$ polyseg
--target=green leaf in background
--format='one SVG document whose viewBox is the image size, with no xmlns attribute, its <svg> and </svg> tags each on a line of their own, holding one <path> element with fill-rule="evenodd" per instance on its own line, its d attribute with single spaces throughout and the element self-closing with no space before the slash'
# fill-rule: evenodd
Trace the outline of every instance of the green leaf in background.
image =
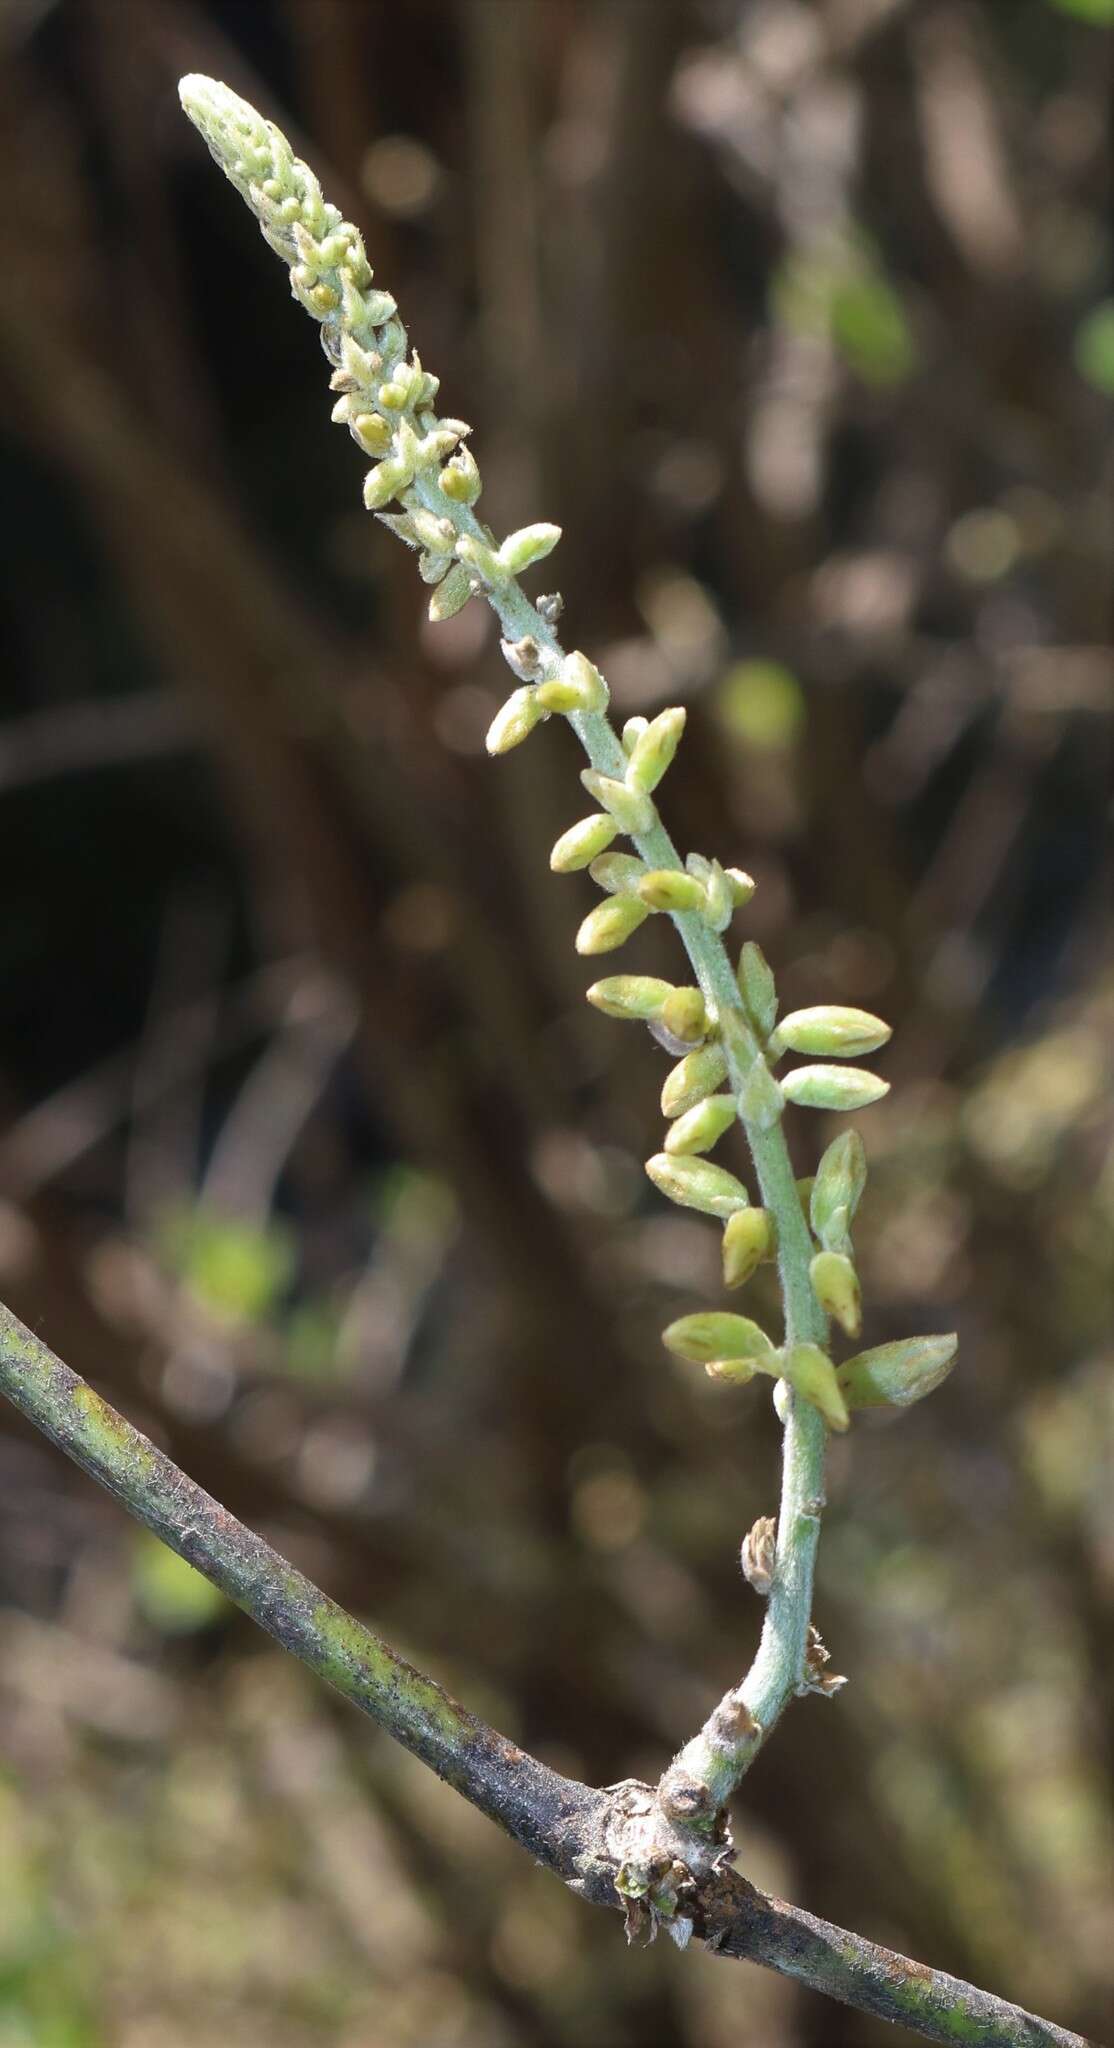
<svg viewBox="0 0 1114 2048">
<path fill-rule="evenodd" d="M 747 660 L 733 664 L 722 677 L 717 694 L 717 713 L 728 733 L 759 752 L 780 752 L 789 749 L 800 736 L 807 718 L 802 688 L 792 672 L 777 662 L 762 660 Z"/>
<path fill-rule="evenodd" d="M 182 1212 L 168 1220 L 161 1231 L 161 1248 L 165 1257 L 203 1304 L 234 1323 L 257 1323 L 272 1309 L 290 1284 L 295 1266 L 295 1254 L 291 1233 L 273 1218 L 260 1225 L 202 1209 Z"/>
<path fill-rule="evenodd" d="M 867 383 L 882 385 L 901 383 L 916 369 L 917 358 L 916 346 L 899 296 L 883 275 L 877 274 L 851 278 L 835 287 L 830 303 L 830 320 L 833 343 L 849 367 Z"/>
<path fill-rule="evenodd" d="M 1079 323 L 1073 339 L 1073 357 L 1079 373 L 1103 395 L 1114 396 L 1114 297 L 1098 303 Z M 1110 11 L 1105 18 L 1114 23 L 1114 0 L 1110 0 Z"/>
<path fill-rule="evenodd" d="M 1095 26 L 1114 26 L 1114 0 L 1048 0 L 1050 4 L 1060 11 Z"/>
<path fill-rule="evenodd" d="M 188 1634 L 210 1625 L 230 1606 L 224 1595 L 190 1565 L 151 1534 L 142 1531 L 135 1540 L 132 1563 L 132 1590 L 137 1605 L 148 1621 L 161 1632 L 169 1635 Z"/>
</svg>

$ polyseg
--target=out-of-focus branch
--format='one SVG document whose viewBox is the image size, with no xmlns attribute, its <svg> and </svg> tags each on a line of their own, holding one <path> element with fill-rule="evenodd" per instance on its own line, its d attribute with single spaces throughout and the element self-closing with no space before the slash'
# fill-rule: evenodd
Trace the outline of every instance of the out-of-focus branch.
<svg viewBox="0 0 1114 2048">
<path fill-rule="evenodd" d="M 629 1848 L 630 1785 L 598 1790 L 560 1776 L 483 1723 L 333 1601 L 195 1483 L 0 1305 L 0 1388 L 28 1418 L 125 1507 L 294 1654 L 431 1768 L 587 1900 L 613 1906 L 620 1904 L 615 1882 Z M 685 1907 L 683 1943 L 691 1929 L 720 1954 L 759 1962 L 853 2008 L 910 2027 L 932 2041 L 982 2044 L 982 2048 L 1088 2048 L 1078 2036 L 945 1974 L 929 1969 L 760 1892 L 717 1858 L 701 1872 L 665 1872 Z"/>
</svg>

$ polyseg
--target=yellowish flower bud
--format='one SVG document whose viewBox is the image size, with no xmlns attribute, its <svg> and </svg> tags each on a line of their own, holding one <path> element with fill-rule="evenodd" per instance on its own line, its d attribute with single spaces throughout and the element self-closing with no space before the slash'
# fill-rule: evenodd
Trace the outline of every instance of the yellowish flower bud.
<svg viewBox="0 0 1114 2048">
<path fill-rule="evenodd" d="M 787 1049 L 803 1054 L 845 1058 L 852 1058 L 871 1053 L 886 1043 L 892 1035 L 891 1027 L 879 1018 L 859 1009 L 836 1005 L 821 1005 L 789 1013 L 778 1025 L 771 1042 L 778 1053 Z"/>
<path fill-rule="evenodd" d="M 703 1368 L 709 1378 L 732 1385 L 740 1386 L 748 1384 L 757 1374 L 759 1367 L 753 1359 L 723 1359 L 708 1361 Z"/>
<path fill-rule="evenodd" d="M 781 1088 L 787 1099 L 801 1106 L 837 1112 L 851 1111 L 874 1104 L 889 1092 L 889 1084 L 870 1072 L 830 1065 L 815 1065 L 796 1069 L 781 1078 Z"/>
<path fill-rule="evenodd" d="M 710 1151 L 737 1118 L 737 1104 L 733 1095 L 712 1095 L 678 1118 L 671 1126 L 664 1141 L 666 1152 L 672 1154 L 701 1154 Z"/>
<path fill-rule="evenodd" d="M 364 412 L 350 420 L 350 431 L 360 447 L 368 454 L 374 456 L 384 455 L 391 445 L 392 433 L 390 425 L 379 414 Z"/>
<path fill-rule="evenodd" d="M 598 981 L 587 990 L 587 1000 L 605 1014 L 617 1018 L 647 1021 L 660 1015 L 666 1002 L 677 991 L 666 981 L 647 976 L 621 975 Z"/>
<path fill-rule="evenodd" d="M 627 780 L 632 787 L 648 792 L 656 787 L 671 764 L 679 744 L 686 720 L 686 711 L 681 707 L 673 707 L 658 714 L 638 737 L 630 754 Z"/>
<path fill-rule="evenodd" d="M 770 1370 L 777 1355 L 771 1340 L 753 1320 L 737 1314 L 723 1311 L 705 1311 L 685 1316 L 671 1323 L 663 1333 L 663 1342 L 674 1354 L 692 1362 L 703 1364 L 712 1361 L 743 1359 L 754 1361 L 758 1370 Z"/>
<path fill-rule="evenodd" d="M 841 1366 L 838 1375 L 840 1386 L 850 1409 L 879 1406 L 907 1407 L 934 1391 L 949 1374 L 956 1360 L 958 1337 L 953 1334 L 917 1337 L 891 1342 L 856 1355 Z"/>
<path fill-rule="evenodd" d="M 708 1017 L 703 995 L 699 989 L 689 986 L 673 988 L 661 1009 L 660 1021 L 671 1038 L 681 1043 L 701 1040 L 708 1029 Z"/>
<path fill-rule="evenodd" d="M 849 1413 L 831 1359 L 816 1345 L 807 1343 L 794 1346 L 784 1356 L 781 1366 L 782 1375 L 796 1393 L 819 1409 L 830 1428 L 843 1433 L 849 1426 Z"/>
<path fill-rule="evenodd" d="M 734 906 L 738 908 L 745 906 L 754 895 L 757 885 L 753 878 L 745 871 L 735 868 L 729 868 L 724 871 L 731 890 Z"/>
<path fill-rule="evenodd" d="M 579 821 L 567 830 L 555 843 L 550 856 L 550 867 L 554 872 L 567 873 L 588 867 L 593 859 L 611 844 L 619 830 L 617 821 L 607 813 L 595 813 Z"/>
<path fill-rule="evenodd" d="M 376 511 L 388 503 L 412 480 L 412 470 L 407 463 L 398 458 L 386 458 L 367 472 L 363 488 L 363 502 L 367 510 Z"/>
<path fill-rule="evenodd" d="M 698 1156 L 677 1156 L 662 1152 L 646 1162 L 647 1175 L 664 1195 L 676 1203 L 725 1220 L 736 1211 L 749 1206 L 749 1197 L 744 1186 L 729 1172 Z"/>
<path fill-rule="evenodd" d="M 503 542 L 497 552 L 501 566 L 507 574 L 517 576 L 534 563 L 548 556 L 561 538 L 561 528 L 545 522 L 537 522 L 511 533 Z"/>
<path fill-rule="evenodd" d="M 456 562 L 444 577 L 430 599 L 428 614 L 431 622 L 438 623 L 448 619 L 461 610 L 473 594 L 472 574 L 464 563 Z"/>
<path fill-rule="evenodd" d="M 472 504 L 479 498 L 482 488 L 480 474 L 475 459 L 466 447 L 460 447 L 442 470 L 439 479 L 441 489 L 451 501 L 464 504 Z"/>
<path fill-rule="evenodd" d="M 819 1164 L 810 1203 L 810 1218 L 812 1229 L 826 1250 L 850 1253 L 849 1230 L 865 1186 L 867 1169 L 864 1146 L 857 1132 L 850 1130 L 840 1134 L 827 1148 Z"/>
<path fill-rule="evenodd" d="M 682 1114 L 716 1090 L 727 1074 L 726 1056 L 721 1045 L 712 1042 L 685 1056 L 669 1074 L 662 1089 L 661 1106 L 663 1114 L 671 1119 Z"/>
<path fill-rule="evenodd" d="M 857 1274 L 850 1258 L 839 1252 L 824 1250 L 814 1256 L 810 1264 L 810 1276 L 814 1293 L 825 1313 L 835 1318 L 847 1335 L 855 1338 L 861 1329 L 861 1294 Z"/>
<path fill-rule="evenodd" d="M 620 895 L 611 898 L 596 907 L 583 921 L 577 933 L 575 943 L 577 952 L 582 955 L 593 955 L 617 949 L 645 920 L 649 914 L 637 897 Z"/>
<path fill-rule="evenodd" d="M 645 833 L 654 821 L 655 812 L 650 797 L 642 792 L 592 769 L 581 771 L 582 785 L 615 819 L 621 831 L 629 835 Z"/>
<path fill-rule="evenodd" d="M 648 730 L 649 721 L 645 716 L 637 715 L 628 719 L 623 725 L 621 735 L 621 742 L 625 753 L 630 756 L 639 738 Z"/>
<path fill-rule="evenodd" d="M 644 877 L 640 891 L 643 900 L 652 911 L 671 913 L 701 911 L 706 901 L 704 885 L 694 877 L 679 869 L 650 870 Z"/>
<path fill-rule="evenodd" d="M 495 717 L 486 736 L 487 751 L 493 755 L 502 754 L 521 743 L 546 715 L 543 709 L 537 704 L 535 691 L 528 686 L 512 693 Z"/>
<path fill-rule="evenodd" d="M 639 885 L 646 871 L 645 864 L 639 857 L 611 851 L 598 856 L 590 865 L 589 874 L 599 887 L 611 894 L 640 895 Z"/>
<path fill-rule="evenodd" d="M 763 1208 L 750 1208 L 738 1212 L 729 1218 L 724 1230 L 722 1248 L 724 1285 L 730 1289 L 741 1287 L 773 1250 L 774 1236 L 768 1215 Z"/>
<path fill-rule="evenodd" d="M 559 676 L 543 684 L 543 697 L 548 709 L 565 714 L 577 712 L 603 712 L 607 707 L 610 698 L 607 685 L 599 670 L 580 652 L 573 652 L 564 659 Z"/>
</svg>

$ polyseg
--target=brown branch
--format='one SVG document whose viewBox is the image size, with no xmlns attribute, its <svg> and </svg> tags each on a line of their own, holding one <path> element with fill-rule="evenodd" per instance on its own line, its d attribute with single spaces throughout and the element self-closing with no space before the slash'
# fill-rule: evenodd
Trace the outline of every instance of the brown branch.
<svg viewBox="0 0 1114 2048">
<path fill-rule="evenodd" d="M 0 1388 L 28 1419 L 160 1538 L 312 1669 L 589 1901 L 627 1909 L 628 1928 L 669 1925 L 683 1943 L 689 1927 L 716 1952 L 761 1963 L 855 2009 L 908 2026 L 931 2040 L 990 2048 L 1088 2048 L 1078 2036 L 941 1972 L 933 1971 L 756 1890 L 694 1833 L 672 1826 L 649 1788 L 627 1786 L 598 1790 L 562 1777 L 488 1727 L 329 1598 L 189 1478 L 6 1309 L 0 1305 Z M 649 1892 L 632 1892 L 630 1870 L 636 1855 L 651 1868 Z M 660 1913 L 652 1903 L 672 1887 L 672 1897 Z M 653 1867 L 660 1844 L 666 1844 L 664 1867 Z"/>
</svg>

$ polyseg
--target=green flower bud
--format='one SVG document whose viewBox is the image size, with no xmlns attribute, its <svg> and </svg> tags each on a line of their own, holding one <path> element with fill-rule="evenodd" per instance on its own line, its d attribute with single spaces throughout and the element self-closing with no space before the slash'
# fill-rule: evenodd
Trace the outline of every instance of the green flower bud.
<svg viewBox="0 0 1114 2048">
<path fill-rule="evenodd" d="M 745 871 L 735 868 L 729 868 L 724 871 L 731 890 L 734 906 L 738 908 L 744 907 L 751 899 L 755 893 L 757 885 L 753 878 Z"/>
<path fill-rule="evenodd" d="M 664 1142 L 668 1154 L 699 1154 L 709 1152 L 737 1118 L 737 1103 L 732 1094 L 710 1096 L 680 1117 L 671 1125 Z"/>
<path fill-rule="evenodd" d="M 722 1248 L 724 1285 L 731 1290 L 745 1283 L 761 1263 L 770 1256 L 774 1245 L 774 1234 L 766 1210 L 758 1208 L 750 1208 L 738 1212 L 728 1219 L 723 1235 Z"/>
<path fill-rule="evenodd" d="M 753 1359 L 726 1359 L 708 1361 L 704 1368 L 706 1375 L 710 1378 L 729 1384 L 739 1386 L 748 1384 L 757 1374 L 759 1367 Z"/>
<path fill-rule="evenodd" d="M 873 1052 L 886 1043 L 892 1035 L 891 1028 L 882 1020 L 862 1010 L 838 1005 L 821 1005 L 790 1013 L 778 1024 L 771 1043 L 778 1053 L 786 1049 L 805 1054 L 844 1058 L 853 1058 Z"/>
<path fill-rule="evenodd" d="M 558 838 L 551 851 L 550 864 L 552 871 L 563 873 L 573 872 L 588 867 L 593 859 L 612 843 L 619 829 L 616 820 L 606 813 L 595 813 L 577 822 Z"/>
<path fill-rule="evenodd" d="M 663 1152 L 647 1160 L 645 1170 L 655 1186 L 673 1202 L 725 1220 L 738 1210 L 749 1206 L 749 1196 L 743 1184 L 727 1171 L 700 1157 L 671 1155 Z"/>
<path fill-rule="evenodd" d="M 629 757 L 640 737 L 649 729 L 649 719 L 640 715 L 636 715 L 627 720 L 622 727 L 621 740 L 624 751 Z"/>
<path fill-rule="evenodd" d="M 722 933 L 730 922 L 735 905 L 733 892 L 725 872 L 718 862 L 713 861 L 708 864 L 708 872 L 704 882 L 705 898 L 702 914 L 705 923 L 715 932 Z"/>
<path fill-rule="evenodd" d="M 639 857 L 618 852 L 606 852 L 592 861 L 589 868 L 589 874 L 599 887 L 612 894 L 640 895 L 639 885 L 646 872 L 645 864 Z"/>
<path fill-rule="evenodd" d="M 588 791 L 615 819 L 621 831 L 631 836 L 647 832 L 654 821 L 654 807 L 648 795 L 621 782 L 592 769 L 581 771 L 581 782 Z"/>
<path fill-rule="evenodd" d="M 660 1021 L 671 1038 L 681 1042 L 694 1042 L 703 1038 L 708 1028 L 708 1018 L 704 998 L 700 990 L 689 986 L 673 988 L 661 1009 Z"/>
<path fill-rule="evenodd" d="M 507 579 L 495 549 L 472 534 L 463 534 L 457 539 L 456 550 L 458 557 L 475 570 L 487 585 L 494 588 L 504 583 Z"/>
<path fill-rule="evenodd" d="M 671 1323 L 663 1333 L 663 1343 L 676 1355 L 695 1363 L 736 1359 L 753 1360 L 758 1370 L 769 1370 L 777 1354 L 769 1337 L 749 1318 L 726 1311 L 707 1311 L 688 1315 Z"/>
<path fill-rule="evenodd" d="M 363 502 L 367 510 L 375 511 L 389 503 L 412 479 L 412 470 L 408 464 L 399 458 L 387 458 L 367 472 L 363 489 Z"/>
<path fill-rule="evenodd" d="M 772 1128 L 781 1117 L 784 1108 L 783 1093 L 760 1055 L 753 1062 L 745 1077 L 739 1097 L 740 1112 L 745 1121 L 764 1131 Z"/>
<path fill-rule="evenodd" d="M 534 688 L 526 687 L 513 692 L 498 712 L 489 729 L 486 738 L 486 750 L 493 755 L 502 754 L 521 743 L 546 715 L 536 701 Z"/>
<path fill-rule="evenodd" d="M 808 1343 L 794 1346 L 784 1356 L 781 1367 L 782 1375 L 796 1393 L 819 1409 L 830 1428 L 843 1433 L 849 1426 L 849 1412 L 832 1361 L 818 1346 Z"/>
<path fill-rule="evenodd" d="M 861 1329 L 861 1296 L 858 1278 L 852 1260 L 840 1252 L 824 1250 L 814 1256 L 810 1263 L 810 1277 L 814 1293 L 825 1313 L 835 1318 L 847 1335 L 855 1338 Z"/>
<path fill-rule="evenodd" d="M 420 505 L 414 504 L 410 510 L 410 516 L 417 536 L 422 546 L 434 554 L 452 554 L 455 547 L 456 533 L 451 521 L 447 518 L 439 517 Z"/>
<path fill-rule="evenodd" d="M 621 975 L 598 981 L 587 990 L 587 1000 L 606 1015 L 621 1019 L 651 1020 L 659 1016 L 669 998 L 678 992 L 666 981 L 647 976 Z"/>
<path fill-rule="evenodd" d="M 460 447 L 443 469 L 439 479 L 441 489 L 451 501 L 469 505 L 475 502 L 481 494 L 482 486 L 478 467 L 470 451 L 465 447 Z"/>
<path fill-rule="evenodd" d="M 843 1133 L 828 1146 L 820 1161 L 810 1203 L 810 1219 L 813 1232 L 827 1251 L 850 1253 L 848 1232 L 862 1195 L 867 1173 L 865 1150 L 857 1132 L 851 1130 Z"/>
<path fill-rule="evenodd" d="M 474 593 L 471 573 L 465 564 L 456 561 L 431 596 L 428 612 L 431 622 L 438 623 L 450 618 L 460 611 Z"/>
<path fill-rule="evenodd" d="M 349 420 L 350 430 L 357 443 L 368 455 L 377 456 L 384 455 L 391 446 L 392 430 L 388 422 L 376 413 L 364 412 Z"/>
<path fill-rule="evenodd" d="M 607 707 L 609 699 L 607 684 L 599 671 L 581 652 L 573 652 L 564 659 L 559 675 L 543 685 L 543 699 L 548 709 L 565 714 L 577 712 L 603 712 Z"/>
<path fill-rule="evenodd" d="M 577 952 L 582 955 L 592 955 L 617 949 L 645 920 L 649 914 L 637 898 L 632 896 L 615 896 L 594 908 L 583 921 L 577 933 L 575 943 Z"/>
<path fill-rule="evenodd" d="M 511 533 L 503 542 L 498 551 L 499 564 L 508 575 L 517 576 L 534 563 L 548 556 L 561 538 L 562 528 L 545 522 L 537 522 Z"/>
<path fill-rule="evenodd" d="M 679 913 L 703 910 L 705 902 L 705 886 L 694 877 L 679 869 L 663 869 L 646 872 L 640 890 L 642 899 L 654 912 Z"/>
<path fill-rule="evenodd" d="M 851 1111 L 871 1105 L 889 1092 L 889 1084 L 870 1072 L 827 1065 L 814 1065 L 797 1069 L 782 1077 L 781 1087 L 786 1098 L 797 1105 L 838 1112 Z"/>
<path fill-rule="evenodd" d="M 727 1059 L 721 1044 L 713 1043 L 702 1047 L 685 1056 L 668 1076 L 662 1090 L 661 1099 L 662 1113 L 669 1118 L 677 1117 L 714 1092 L 727 1075 Z"/>
<path fill-rule="evenodd" d="M 673 707 L 657 715 L 637 738 L 630 754 L 627 780 L 631 787 L 650 793 L 656 787 L 671 764 L 683 733 L 687 714 L 683 707 Z"/>
<path fill-rule="evenodd" d="M 858 1354 L 839 1367 L 838 1382 L 850 1409 L 880 1406 L 906 1407 L 925 1397 L 944 1381 L 956 1361 L 958 1338 L 953 1334 L 917 1337 L 892 1342 Z"/>
<path fill-rule="evenodd" d="M 763 1041 L 768 1037 L 777 1015 L 777 999 L 773 973 L 760 947 L 754 942 L 749 941 L 742 947 L 737 978 L 745 1009 L 755 1030 Z"/>
</svg>

